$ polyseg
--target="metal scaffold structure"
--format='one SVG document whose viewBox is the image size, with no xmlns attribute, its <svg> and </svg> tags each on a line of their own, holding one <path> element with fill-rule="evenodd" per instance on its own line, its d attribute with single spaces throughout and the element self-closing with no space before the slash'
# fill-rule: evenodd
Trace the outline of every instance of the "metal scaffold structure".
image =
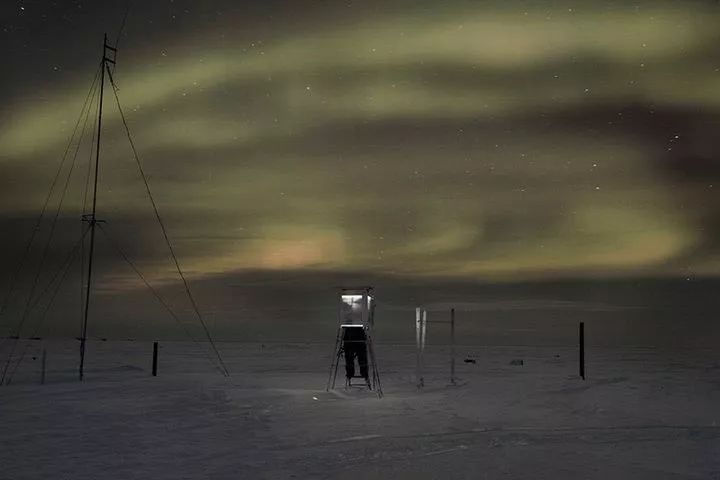
<svg viewBox="0 0 720 480">
<path fill-rule="evenodd" d="M 416 311 L 415 327 L 416 331 L 416 384 L 418 389 L 422 389 L 425 385 L 425 380 L 424 376 L 425 368 L 425 357 L 424 359 L 427 335 L 427 323 L 449 324 L 450 328 L 450 385 L 457 385 L 457 378 L 455 372 L 455 309 L 450 309 L 450 316 L 449 320 L 428 320 L 427 309 L 417 306 Z"/>
</svg>

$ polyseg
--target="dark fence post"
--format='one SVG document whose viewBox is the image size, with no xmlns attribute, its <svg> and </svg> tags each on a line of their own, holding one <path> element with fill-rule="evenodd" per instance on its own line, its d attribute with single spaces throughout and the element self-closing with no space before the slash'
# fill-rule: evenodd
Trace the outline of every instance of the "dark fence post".
<svg viewBox="0 0 720 480">
<path fill-rule="evenodd" d="M 452 385 L 455 385 L 455 323 L 455 309 L 451 307 L 450 318 L 450 322 L 451 344 L 451 365 L 450 363 L 451 371 L 450 380 Z"/>
<path fill-rule="evenodd" d="M 47 352 L 45 347 L 44 346 L 42 350 L 41 363 L 41 376 L 40 383 L 43 384 L 45 383 L 46 375 L 46 364 Z"/>
<path fill-rule="evenodd" d="M 153 344 L 153 355 L 152 370 L 152 374 L 153 376 L 157 376 L 158 354 L 158 343 L 156 340 Z"/>
<path fill-rule="evenodd" d="M 579 325 L 579 374 L 582 379 L 585 380 L 585 350 L 584 327 L 584 322 L 580 322 Z"/>
</svg>

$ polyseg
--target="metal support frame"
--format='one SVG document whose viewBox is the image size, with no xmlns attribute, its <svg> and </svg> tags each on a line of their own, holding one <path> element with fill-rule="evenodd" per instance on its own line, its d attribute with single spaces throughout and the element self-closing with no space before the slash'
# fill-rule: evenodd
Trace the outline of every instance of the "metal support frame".
<svg viewBox="0 0 720 480">
<path fill-rule="evenodd" d="M 584 322 L 579 322 L 578 329 L 578 340 L 579 348 L 578 346 L 579 360 L 579 375 L 582 380 L 585 380 L 585 335 Z"/>
<path fill-rule="evenodd" d="M 424 368 L 424 352 L 426 340 L 426 334 L 427 312 L 425 309 L 418 307 L 416 310 L 416 380 L 417 388 L 420 389 L 424 387 L 424 378 L 423 374 Z"/>
<path fill-rule="evenodd" d="M 427 311 L 424 307 L 416 307 L 416 384 L 418 389 L 422 389 L 425 385 L 424 378 L 425 365 L 424 360 L 424 355 L 427 338 L 427 326 L 428 322 L 435 323 L 446 323 L 450 324 L 450 335 L 451 339 L 450 350 L 450 385 L 457 385 L 457 378 L 455 374 L 455 308 L 450 309 L 450 320 L 428 320 Z"/>
</svg>

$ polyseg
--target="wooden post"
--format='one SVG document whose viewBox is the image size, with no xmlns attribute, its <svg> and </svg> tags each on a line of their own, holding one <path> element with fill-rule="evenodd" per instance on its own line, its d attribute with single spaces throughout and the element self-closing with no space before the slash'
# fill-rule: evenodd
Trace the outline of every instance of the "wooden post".
<svg viewBox="0 0 720 480">
<path fill-rule="evenodd" d="M 584 327 L 584 322 L 580 322 L 579 325 L 579 374 L 582 379 L 585 380 L 585 350 Z"/>
<path fill-rule="evenodd" d="M 158 354 L 158 343 L 156 340 L 153 344 L 153 351 L 152 372 L 152 376 L 157 376 Z"/>
<path fill-rule="evenodd" d="M 455 337 L 455 309 L 451 307 L 450 316 L 450 322 L 451 344 L 451 351 L 450 374 L 450 381 L 452 385 L 455 385 Z"/>
<path fill-rule="evenodd" d="M 40 381 L 41 385 L 45 383 L 46 377 L 46 364 L 47 352 L 45 347 L 43 347 L 41 357 L 41 376 Z"/>
</svg>

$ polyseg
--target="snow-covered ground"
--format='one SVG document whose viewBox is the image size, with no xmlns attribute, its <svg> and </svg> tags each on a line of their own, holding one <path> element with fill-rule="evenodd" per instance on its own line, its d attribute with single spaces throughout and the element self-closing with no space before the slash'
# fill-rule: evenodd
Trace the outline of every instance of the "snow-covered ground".
<svg viewBox="0 0 720 480">
<path fill-rule="evenodd" d="M 233 376 L 224 379 L 210 364 L 203 348 L 188 342 L 161 342 L 159 377 L 150 376 L 152 342 L 91 342 L 88 349 L 86 381 L 76 382 L 77 342 L 46 342 L 48 367 L 46 385 L 40 385 L 40 342 L 34 342 L 9 386 L 0 387 L 0 479 L 241 479 L 312 478 L 477 479 L 490 478 L 605 479 L 720 478 L 720 355 L 710 350 L 674 351 L 633 348 L 618 349 L 587 347 L 587 381 L 577 378 L 577 350 L 567 347 L 457 347 L 459 386 L 450 386 L 447 348 L 433 345 L 426 354 L 426 388 L 419 392 L 414 383 L 414 347 L 382 344 L 376 348 L 385 395 L 381 400 L 367 391 L 325 391 L 332 345 L 289 343 L 219 343 Z M 3 363 L 12 340 L 4 340 L 0 347 Z M 523 365 L 510 365 L 513 359 L 523 359 Z"/>
</svg>

